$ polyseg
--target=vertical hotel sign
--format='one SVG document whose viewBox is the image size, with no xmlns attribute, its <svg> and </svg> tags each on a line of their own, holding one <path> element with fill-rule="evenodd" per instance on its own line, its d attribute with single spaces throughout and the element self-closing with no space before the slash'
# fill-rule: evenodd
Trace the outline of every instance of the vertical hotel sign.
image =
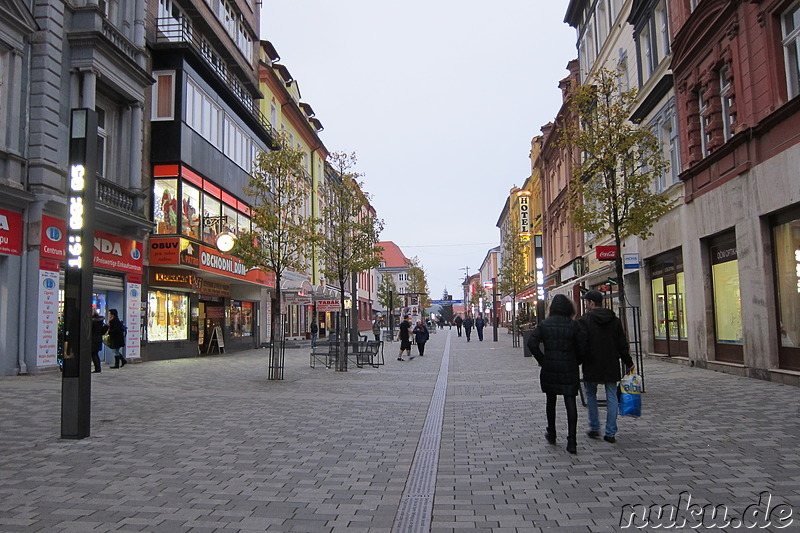
<svg viewBox="0 0 800 533">
<path fill-rule="evenodd" d="M 530 211 L 530 191 L 521 190 L 516 193 L 518 198 L 519 212 L 519 218 L 520 236 L 524 238 L 529 238 L 531 230 Z"/>
<path fill-rule="evenodd" d="M 66 264 L 64 294 L 64 335 L 61 422 L 61 438 L 80 439 L 90 436 L 91 358 L 91 331 L 94 223 L 96 189 L 96 175 L 97 121 L 96 111 L 89 109 L 74 109 L 71 114 L 69 156 L 69 165 L 67 179 L 67 207 Z"/>
</svg>

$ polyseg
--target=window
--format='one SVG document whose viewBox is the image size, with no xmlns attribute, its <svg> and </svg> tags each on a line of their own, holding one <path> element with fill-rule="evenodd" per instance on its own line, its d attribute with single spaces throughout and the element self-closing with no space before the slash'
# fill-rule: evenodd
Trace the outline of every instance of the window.
<svg viewBox="0 0 800 533">
<path fill-rule="evenodd" d="M 189 299 L 185 294 L 162 291 L 150 291 L 148 295 L 148 341 L 171 341 L 188 339 L 188 309 Z"/>
<path fill-rule="evenodd" d="M 703 97 L 702 91 L 698 91 L 699 112 L 701 144 L 701 153 L 703 157 L 707 157 L 709 153 L 710 133 L 710 119 L 708 111 L 707 103 Z"/>
<path fill-rule="evenodd" d="M 106 177 L 107 175 L 106 169 L 107 161 L 108 138 L 108 134 L 106 130 L 106 111 L 100 107 L 96 107 L 98 131 L 97 162 L 97 175 L 101 177 Z"/>
<path fill-rule="evenodd" d="M 231 337 L 248 337 L 252 336 L 253 308 L 253 302 L 232 300 L 231 299 L 230 316 Z"/>
<path fill-rule="evenodd" d="M 668 19 L 668 14 L 665 1 L 661 0 L 655 10 L 655 20 L 656 30 L 658 37 L 659 57 L 663 58 L 670 54 Z"/>
<path fill-rule="evenodd" d="M 598 2 L 597 13 L 597 24 L 600 47 L 602 47 L 608 35 L 609 16 L 607 11 L 606 0 L 601 0 Z"/>
<path fill-rule="evenodd" d="M 720 93 L 723 128 L 723 133 L 725 141 L 729 140 L 733 134 L 733 126 L 735 122 L 735 113 L 733 110 L 734 105 L 733 94 L 733 85 L 729 66 L 724 66 L 720 71 Z"/>
<path fill-rule="evenodd" d="M 161 179 L 155 181 L 154 190 L 154 222 L 156 222 L 156 234 L 178 234 L 178 188 L 176 179 Z"/>
<path fill-rule="evenodd" d="M 200 239 L 200 190 L 183 181 L 182 185 L 181 224 L 182 234 L 195 239 Z"/>
<path fill-rule="evenodd" d="M 800 2 L 796 3 L 782 15 L 782 29 L 787 81 L 787 91 L 790 99 L 796 97 L 800 92 Z"/>
<path fill-rule="evenodd" d="M 741 300 L 739 277 L 737 249 L 735 239 L 711 247 L 711 266 L 716 336 L 716 342 L 720 344 L 743 344 L 742 331 Z"/>
<path fill-rule="evenodd" d="M 202 235 L 203 241 L 211 245 L 215 245 L 215 240 L 219 233 L 219 219 L 221 211 L 221 204 L 219 200 L 204 192 L 203 199 L 203 212 Z"/>
<path fill-rule="evenodd" d="M 638 40 L 641 62 L 641 66 L 643 73 L 643 78 L 646 79 L 650 77 L 655 70 L 656 62 L 652 39 L 652 33 L 648 22 L 648 24 L 643 27 L 639 33 Z"/>
<path fill-rule="evenodd" d="M 152 88 L 153 102 L 151 119 L 155 121 L 158 120 L 170 120 L 174 119 L 174 71 L 168 72 L 153 72 L 156 82 Z"/>
<path fill-rule="evenodd" d="M 792 370 L 800 370 L 800 210 L 796 209 L 778 216 L 772 221 L 775 256 L 775 269 L 777 290 L 778 324 L 780 367 Z"/>
</svg>

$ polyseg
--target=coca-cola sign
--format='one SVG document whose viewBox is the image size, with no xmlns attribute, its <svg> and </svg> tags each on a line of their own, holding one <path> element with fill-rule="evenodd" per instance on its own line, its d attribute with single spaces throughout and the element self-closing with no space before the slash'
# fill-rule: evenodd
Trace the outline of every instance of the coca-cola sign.
<svg viewBox="0 0 800 533">
<path fill-rule="evenodd" d="M 612 245 L 608 246 L 596 246 L 596 256 L 597 260 L 606 261 L 617 260 L 617 247 Z"/>
</svg>

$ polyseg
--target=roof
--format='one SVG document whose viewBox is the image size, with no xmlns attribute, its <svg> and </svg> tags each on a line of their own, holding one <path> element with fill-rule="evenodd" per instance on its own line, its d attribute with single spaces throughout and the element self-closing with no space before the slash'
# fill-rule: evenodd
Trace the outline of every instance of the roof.
<svg viewBox="0 0 800 533">
<path fill-rule="evenodd" d="M 393 241 L 382 241 L 377 244 L 383 248 L 382 259 L 386 267 L 392 268 L 401 267 L 407 267 L 409 262 L 399 247 Z"/>
</svg>

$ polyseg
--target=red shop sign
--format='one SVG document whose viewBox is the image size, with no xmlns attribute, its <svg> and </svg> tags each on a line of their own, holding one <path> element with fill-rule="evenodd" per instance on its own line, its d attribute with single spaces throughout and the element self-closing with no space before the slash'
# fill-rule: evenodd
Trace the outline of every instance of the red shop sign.
<svg viewBox="0 0 800 533">
<path fill-rule="evenodd" d="M 604 260 L 608 261 L 617 259 L 617 247 L 612 245 L 610 246 L 596 246 L 596 258 L 599 260 Z"/>
<path fill-rule="evenodd" d="M 21 213 L 0 209 L 0 254 L 20 255 L 22 250 L 23 236 L 23 218 Z"/>
<path fill-rule="evenodd" d="M 137 241 L 100 231 L 95 231 L 94 238 L 94 256 L 93 263 L 96 268 L 141 275 L 143 271 L 143 262 L 142 243 Z M 42 219 L 40 256 L 42 260 L 54 260 L 58 262 L 63 261 L 66 256 L 65 250 L 66 244 L 66 221 L 43 214 Z"/>
</svg>

